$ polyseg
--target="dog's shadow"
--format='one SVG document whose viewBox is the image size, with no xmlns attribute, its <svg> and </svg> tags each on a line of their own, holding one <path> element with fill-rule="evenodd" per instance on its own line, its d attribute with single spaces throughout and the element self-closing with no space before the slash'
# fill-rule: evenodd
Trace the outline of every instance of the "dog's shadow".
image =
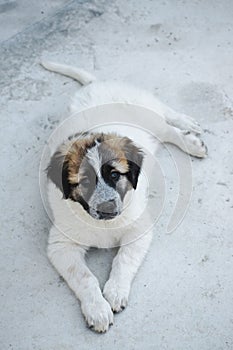
<svg viewBox="0 0 233 350">
<path fill-rule="evenodd" d="M 111 270 L 112 262 L 118 250 L 118 248 L 106 249 L 92 248 L 87 252 L 86 257 L 87 264 L 90 269 L 97 278 L 99 282 L 101 290 L 104 286 L 109 277 L 110 272 Z"/>
</svg>

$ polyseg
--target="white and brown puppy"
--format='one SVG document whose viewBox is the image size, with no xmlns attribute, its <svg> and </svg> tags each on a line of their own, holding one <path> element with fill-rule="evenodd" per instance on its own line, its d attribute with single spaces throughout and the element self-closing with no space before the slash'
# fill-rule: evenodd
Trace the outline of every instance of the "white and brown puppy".
<svg viewBox="0 0 233 350">
<path fill-rule="evenodd" d="M 81 309 L 89 326 L 98 332 L 105 332 L 113 322 L 113 311 L 118 312 L 124 309 L 127 304 L 132 281 L 150 245 L 152 234 L 151 230 L 143 235 L 147 218 L 145 214 L 142 220 L 135 220 L 138 209 L 142 207 L 145 200 L 145 183 L 141 174 L 146 162 L 147 153 L 138 146 L 137 139 L 144 140 L 152 151 L 156 149 L 156 141 L 146 135 L 134 135 L 134 131 L 124 128 L 116 130 L 101 130 L 95 133 L 80 133 L 70 137 L 56 150 L 51 159 L 48 168 L 48 195 L 54 218 L 54 224 L 50 231 L 48 249 L 48 256 L 54 266 L 63 277 L 81 302 Z M 113 102 L 119 102 L 135 104 L 149 108 L 161 117 L 155 130 L 161 141 L 173 143 L 188 153 L 201 158 L 206 156 L 207 148 L 197 135 L 201 132 L 199 125 L 191 118 L 176 112 L 164 105 L 148 93 L 116 82 L 96 82 L 94 77 L 83 70 L 49 62 L 42 62 L 43 66 L 48 69 L 74 78 L 86 86 L 78 91 L 73 100 L 71 108 L 72 113 L 91 107 Z M 100 247 L 120 247 L 112 265 L 111 273 L 102 293 L 96 278 L 88 268 L 85 261 L 85 253 L 91 246 Z"/>
</svg>

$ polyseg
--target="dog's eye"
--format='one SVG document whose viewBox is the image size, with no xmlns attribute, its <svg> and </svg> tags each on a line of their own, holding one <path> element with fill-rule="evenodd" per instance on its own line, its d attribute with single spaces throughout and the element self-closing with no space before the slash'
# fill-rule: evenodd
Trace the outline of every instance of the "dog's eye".
<svg viewBox="0 0 233 350">
<path fill-rule="evenodd" d="M 116 171 L 114 171 L 110 173 L 110 178 L 115 181 L 117 181 L 119 179 L 120 175 L 120 173 Z"/>
</svg>

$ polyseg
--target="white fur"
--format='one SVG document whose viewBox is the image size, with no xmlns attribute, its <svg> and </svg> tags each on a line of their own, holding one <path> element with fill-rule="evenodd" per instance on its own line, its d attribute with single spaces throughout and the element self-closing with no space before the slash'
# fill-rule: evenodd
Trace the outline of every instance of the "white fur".
<svg viewBox="0 0 233 350">
<path fill-rule="evenodd" d="M 113 322 L 113 311 L 118 312 L 125 308 L 128 301 L 131 285 L 135 275 L 142 262 L 151 242 L 152 232 L 150 228 L 146 234 L 144 229 L 152 224 L 151 213 L 144 210 L 149 197 L 146 188 L 146 180 L 142 170 L 136 191 L 131 191 L 126 195 L 132 200 L 125 200 L 125 207 L 121 215 L 111 220 L 97 220 L 91 217 L 81 206 L 70 200 L 64 200 L 60 191 L 53 183 L 49 182 L 48 187 L 48 194 L 54 217 L 54 224 L 50 232 L 48 248 L 48 255 L 53 265 L 66 281 L 81 303 L 81 308 L 88 325 L 98 332 L 105 332 Z M 191 118 L 174 111 L 159 101 L 151 94 L 129 86 L 115 82 L 95 82 L 77 91 L 71 103 L 71 113 L 78 112 L 90 107 L 113 102 L 118 102 L 143 106 L 152 110 L 160 117 L 153 127 L 159 138 L 163 142 L 171 142 L 192 155 L 202 157 L 206 156 L 206 147 L 196 134 L 201 132 L 199 125 Z M 110 248 L 116 246 L 120 246 L 118 253 L 114 259 L 111 273 L 102 293 L 96 278 L 87 267 L 84 256 L 90 246 Z M 84 83 L 94 82 L 94 77 L 79 69 L 44 61 L 43 66 L 48 69 L 67 75 Z M 141 130 L 136 130 L 126 126 L 118 126 L 113 128 L 123 136 L 127 136 L 138 142 L 144 141 L 146 148 L 154 152 L 156 148 L 156 142 L 146 133 Z M 147 152 L 143 167 L 150 179 L 154 177 L 149 175 L 150 170 L 150 163 Z M 99 160 L 91 153 L 90 156 L 94 163 L 99 163 Z M 99 130 L 104 132 L 113 131 L 110 126 Z M 153 200 L 148 207 L 153 209 Z M 70 133 L 74 132 L 73 128 Z"/>
<path fill-rule="evenodd" d="M 89 150 L 87 152 L 86 157 L 88 158 L 89 162 L 93 167 L 95 171 L 98 178 L 102 177 L 101 176 L 100 172 L 101 164 L 101 157 L 98 151 L 98 144 L 96 141 L 96 145 Z"/>
<path fill-rule="evenodd" d="M 41 63 L 43 67 L 47 69 L 55 72 L 60 73 L 67 76 L 75 79 L 84 85 L 88 84 L 96 79 L 95 78 L 95 77 L 89 73 L 82 69 L 77 69 L 77 68 L 62 64 L 50 62 L 48 61 L 42 61 Z"/>
</svg>

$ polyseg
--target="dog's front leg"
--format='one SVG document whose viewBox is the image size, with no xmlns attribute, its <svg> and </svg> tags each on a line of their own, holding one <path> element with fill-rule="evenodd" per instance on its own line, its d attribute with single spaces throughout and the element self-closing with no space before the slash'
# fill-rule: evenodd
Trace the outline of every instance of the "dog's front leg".
<svg viewBox="0 0 233 350">
<path fill-rule="evenodd" d="M 73 291 L 81 303 L 81 308 L 85 318 L 89 326 L 98 332 L 105 332 L 113 322 L 113 314 L 110 306 L 107 301 L 103 298 L 98 281 L 96 278 L 88 268 L 85 261 L 85 255 L 86 249 L 79 245 L 65 238 L 58 240 L 52 238 L 54 229 L 52 227 L 48 248 L 48 256 L 53 265 L 65 280 L 69 286 Z"/>
<path fill-rule="evenodd" d="M 126 244 L 123 242 L 116 256 L 113 261 L 112 268 L 109 279 L 106 283 L 103 292 L 104 296 L 110 304 L 114 312 L 119 312 L 123 310 L 126 306 L 128 302 L 129 295 L 132 282 L 136 273 L 142 262 L 145 255 L 149 248 L 152 236 L 152 232 L 149 232 L 142 237 L 131 243 Z"/>
</svg>

